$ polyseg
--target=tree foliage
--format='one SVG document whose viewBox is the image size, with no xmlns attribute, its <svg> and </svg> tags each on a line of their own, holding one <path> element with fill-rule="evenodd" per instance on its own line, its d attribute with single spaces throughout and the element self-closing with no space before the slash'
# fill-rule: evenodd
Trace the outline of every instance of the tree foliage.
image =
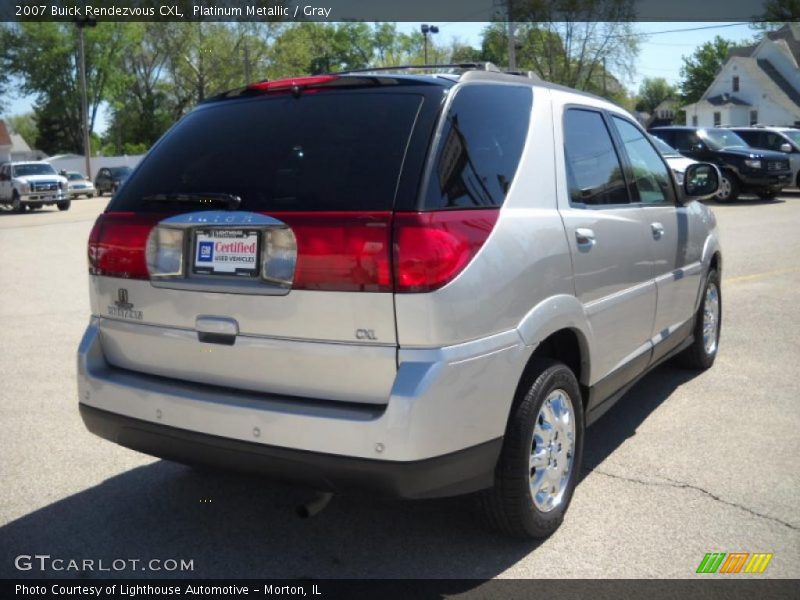
<svg viewBox="0 0 800 600">
<path fill-rule="evenodd" d="M 85 30 L 90 129 L 93 129 L 101 106 L 109 118 L 102 145 L 103 153 L 133 153 L 150 147 L 172 123 L 205 99 L 224 90 L 239 87 L 253 81 L 297 75 L 404 64 L 422 64 L 424 57 L 425 39 L 420 31 L 400 32 L 395 23 L 243 23 L 205 22 L 151 22 L 101 23 Z M 624 75 L 630 71 L 637 47 L 630 23 L 626 22 L 632 0 L 559 0 L 555 2 L 535 1 L 526 6 L 530 20 L 517 26 L 517 61 L 520 69 L 530 70 L 550 81 L 601 93 L 623 103 L 625 91 L 611 72 Z M 82 152 L 76 27 L 69 23 L 21 23 L 0 25 L 0 94 L 14 87 L 20 94 L 35 96 L 36 137 L 27 141 L 47 153 Z M 508 64 L 508 43 L 505 25 L 497 22 L 485 28 L 479 48 L 455 39 L 440 45 L 438 35 L 427 38 L 428 63 L 490 61 L 502 66 Z"/>
<path fill-rule="evenodd" d="M 697 102 L 712 83 L 727 58 L 729 51 L 736 44 L 717 35 L 712 41 L 703 44 L 695 50 L 693 54 L 687 57 L 683 57 L 683 64 L 680 71 L 681 79 L 679 86 L 681 98 L 687 104 Z"/>
<path fill-rule="evenodd" d="M 650 113 L 663 101 L 673 99 L 677 97 L 677 88 L 667 82 L 665 78 L 656 77 L 658 78 L 645 78 L 641 83 L 635 107 L 639 111 L 644 111 Z"/>
<path fill-rule="evenodd" d="M 777 29 L 788 23 L 797 22 L 800 17 L 800 0 L 766 0 L 764 7 L 764 13 L 760 15 L 760 19 L 752 24 L 752 27 L 758 30 L 772 30 Z"/>
</svg>

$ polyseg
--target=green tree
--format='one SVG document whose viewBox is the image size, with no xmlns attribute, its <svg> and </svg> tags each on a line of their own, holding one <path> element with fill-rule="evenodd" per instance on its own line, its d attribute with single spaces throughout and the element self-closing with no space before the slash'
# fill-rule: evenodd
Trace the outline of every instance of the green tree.
<svg viewBox="0 0 800 600">
<path fill-rule="evenodd" d="M 673 99 L 677 97 L 677 88 L 669 83 L 663 78 L 658 77 L 656 78 L 645 78 L 642 82 L 639 89 L 638 96 L 635 106 L 636 110 L 643 111 L 651 113 L 659 104 L 665 100 Z"/>
<path fill-rule="evenodd" d="M 638 40 L 633 25 L 635 14 L 634 0 L 527 0 L 514 7 L 513 17 L 517 22 L 517 62 L 519 68 L 532 70 L 542 78 L 574 88 L 606 93 L 613 82 L 607 75 L 613 72 L 625 77 L 632 75 L 634 60 L 638 52 Z M 507 64 L 507 37 L 501 26 L 496 25 L 489 29 L 500 38 L 496 44 L 498 54 L 506 58 L 499 63 Z"/>
<path fill-rule="evenodd" d="M 36 23 L 26 22 L 16 24 L 7 29 L 9 46 L 4 50 L 6 68 L 20 83 L 21 93 L 35 95 L 39 135 L 35 143 L 42 151 L 52 154 L 60 152 L 83 153 L 80 98 L 77 52 L 77 30 L 73 25 L 66 23 L 42 22 Z M 110 85 L 119 72 L 119 56 L 122 45 L 122 23 L 101 23 L 95 28 L 85 28 L 85 46 L 89 131 L 93 130 L 100 104 L 105 100 Z"/>
<path fill-rule="evenodd" d="M 31 146 L 35 145 L 38 135 L 38 127 L 35 113 L 29 112 L 21 114 L 5 117 L 6 122 L 10 125 L 11 129 L 18 134 Z"/>
<path fill-rule="evenodd" d="M 777 29 L 788 23 L 797 22 L 800 15 L 800 0 L 767 0 L 764 5 L 764 11 L 759 20 L 752 23 L 753 28 L 759 30 L 772 30 Z"/>
<path fill-rule="evenodd" d="M 730 49 L 734 47 L 734 43 L 717 35 L 713 40 L 698 47 L 691 56 L 683 57 L 683 64 L 680 71 L 681 79 L 679 86 L 681 98 L 687 104 L 697 102 L 702 96 L 711 84 L 727 58 Z"/>
</svg>

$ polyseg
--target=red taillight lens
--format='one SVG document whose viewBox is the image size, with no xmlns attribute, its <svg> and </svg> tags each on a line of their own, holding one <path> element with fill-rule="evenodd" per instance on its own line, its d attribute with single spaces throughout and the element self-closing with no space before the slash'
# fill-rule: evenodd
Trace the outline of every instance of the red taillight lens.
<svg viewBox="0 0 800 600">
<path fill-rule="evenodd" d="M 134 279 L 149 279 L 146 258 L 146 248 L 148 236 L 151 230 L 165 216 L 157 214 L 140 214 L 125 212 L 112 212 L 100 214 L 90 234 L 88 246 L 89 270 L 91 274 Z"/>
<path fill-rule="evenodd" d="M 395 235 L 394 250 L 395 291 L 399 293 L 434 291 L 453 280 L 466 266 L 477 253 L 490 234 L 499 216 L 499 209 L 478 209 L 412 213 L 397 213 L 394 218 Z"/>
<path fill-rule="evenodd" d="M 320 75 L 316 76 L 296 77 L 269 81 L 265 81 L 249 84 L 248 89 L 268 92 L 273 91 L 285 91 L 296 87 L 301 88 L 307 88 L 322 85 L 330 82 L 339 78 L 337 75 Z"/>
<path fill-rule="evenodd" d="M 392 291 L 391 270 L 391 212 L 354 212 L 287 213 L 277 212 L 268 214 L 288 224 L 295 236 L 297 247 L 297 259 L 292 289 L 383 292 Z"/>
</svg>

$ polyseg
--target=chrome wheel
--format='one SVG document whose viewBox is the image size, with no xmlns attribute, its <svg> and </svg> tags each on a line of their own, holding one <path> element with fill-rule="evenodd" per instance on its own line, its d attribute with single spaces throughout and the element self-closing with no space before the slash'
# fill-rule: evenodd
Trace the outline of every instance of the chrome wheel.
<svg viewBox="0 0 800 600">
<path fill-rule="evenodd" d="M 732 190 L 732 185 L 730 180 L 724 175 L 720 178 L 719 187 L 715 197 L 719 200 L 727 200 L 731 196 Z"/>
<path fill-rule="evenodd" d="M 534 504 L 542 513 L 551 511 L 562 503 L 572 469 L 575 441 L 575 417 L 572 402 L 568 394 L 561 388 L 550 393 L 543 403 L 535 424 L 529 464 L 530 490 Z"/>
<path fill-rule="evenodd" d="M 718 286 L 712 282 L 707 286 L 703 309 L 703 343 L 706 354 L 711 355 L 716 351 L 718 340 L 719 323 L 720 303 Z"/>
</svg>

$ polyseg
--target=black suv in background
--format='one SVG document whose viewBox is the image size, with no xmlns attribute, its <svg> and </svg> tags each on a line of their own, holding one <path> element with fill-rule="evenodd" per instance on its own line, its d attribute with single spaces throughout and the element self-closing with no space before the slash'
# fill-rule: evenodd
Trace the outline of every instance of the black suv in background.
<svg viewBox="0 0 800 600">
<path fill-rule="evenodd" d="M 696 160 L 715 163 L 720 169 L 722 176 L 716 198 L 720 201 L 733 201 L 743 192 L 753 193 L 762 198 L 773 198 L 786 186 L 792 185 L 789 159 L 782 153 L 756 148 L 750 148 L 746 142 L 730 129 L 671 126 L 651 128 L 648 132 L 661 139 L 684 155 Z"/>
<path fill-rule="evenodd" d="M 98 172 L 95 181 L 95 185 L 98 195 L 102 195 L 106 193 L 114 194 L 132 171 L 131 167 L 123 166 L 119 167 L 101 168 Z"/>
</svg>

